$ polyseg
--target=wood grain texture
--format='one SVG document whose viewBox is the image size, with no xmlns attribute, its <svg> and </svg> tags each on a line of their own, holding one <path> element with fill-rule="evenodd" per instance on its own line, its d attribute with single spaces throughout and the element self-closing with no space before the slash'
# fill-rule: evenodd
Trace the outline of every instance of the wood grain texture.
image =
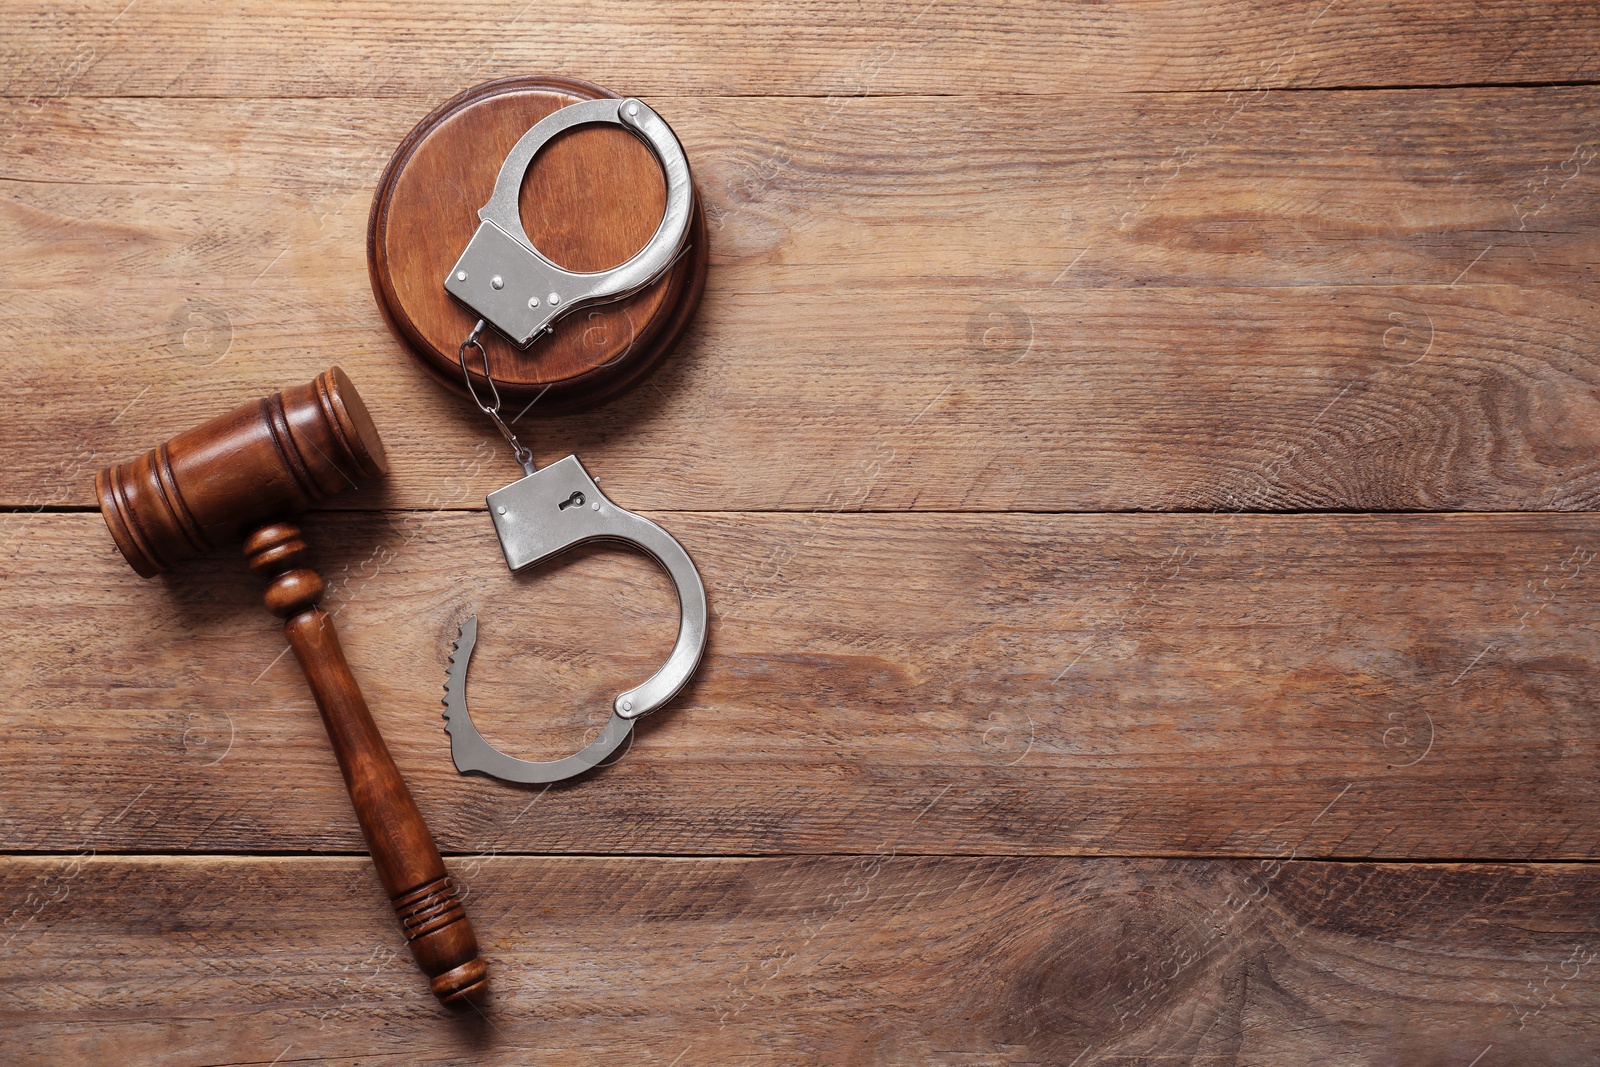
<svg viewBox="0 0 1600 1067">
<path fill-rule="evenodd" d="M 719 273 L 744 289 L 788 291 L 823 282 L 848 288 L 988 284 L 996 288 L 1364 284 L 1571 284 L 1591 280 L 1598 132 L 1593 119 L 1600 87 L 1210 94 L 870 98 L 846 100 L 650 97 L 683 141 L 706 201 Z M 394 149 L 432 104 L 386 97 L 289 101 L 73 98 L 40 104 L 0 101 L 0 117 L 16 127 L 3 177 L 19 267 L 6 288 L 28 291 L 116 276 L 126 282 L 185 281 L 195 288 L 359 286 L 363 229 L 375 184 Z"/>
<path fill-rule="evenodd" d="M 496 4 L 0 2 L 0 328 L 9 374 L 0 398 L 0 1030 L 6 1063 L 586 1063 L 1564 1065 L 1596 1062 L 1600 744 L 1593 569 L 1600 551 L 1600 327 L 1594 290 L 1600 196 L 1600 4 L 1590 0 L 1108 0 L 1098 3 Z M 703 567 L 715 616 L 704 671 L 611 768 L 559 788 L 517 788 L 455 775 L 436 699 L 457 622 L 481 614 L 473 706 L 486 737 L 530 759 L 565 754 L 666 654 L 677 612 L 668 584 L 640 557 L 588 550 L 528 576 L 505 573 L 480 499 L 518 474 L 496 435 L 401 354 L 372 301 L 363 257 L 367 208 L 384 162 L 419 117 L 469 84 L 529 72 L 566 73 L 644 97 L 675 126 L 694 167 L 716 256 L 695 330 L 649 383 L 591 413 L 517 424 L 543 461 L 577 450 L 619 502 L 659 516 Z M 180 580 L 134 581 L 93 513 L 92 475 L 213 414 L 338 362 L 357 380 L 390 447 L 392 478 L 306 518 L 351 667 L 467 898 L 499 999 L 463 1022 L 437 1007 L 379 893 L 313 705 L 236 555 L 195 560 Z"/>
<path fill-rule="evenodd" d="M 9 3 L 7 95 L 39 99 L 61 94 L 284 97 L 376 94 L 443 99 L 476 80 L 535 72 L 567 74 L 640 92 L 709 92 L 746 95 L 990 92 L 1249 90 L 1261 87 L 1393 86 L 1568 81 L 1594 77 L 1600 10 L 1592 0 L 1279 0 L 1224 6 L 1200 0 L 1128 0 L 1068 5 L 817 0 L 803 4 L 751 6 L 716 0 L 666 5 L 561 0 L 531 7 L 486 2 L 420 6 L 369 0 L 329 8 L 309 0 L 193 5 L 170 1 L 61 5 Z"/>
<path fill-rule="evenodd" d="M 324 514 L 309 524 L 350 665 L 443 851 L 714 853 L 897 852 L 1590 860 L 1600 857 L 1600 720 L 1594 714 L 1600 632 L 1590 614 L 1600 523 L 1594 516 L 1375 516 L 671 515 L 670 528 L 695 553 L 714 613 L 707 658 L 685 695 L 641 724 L 631 752 L 595 776 L 545 791 L 457 776 L 439 707 L 446 656 L 462 617 L 480 614 L 473 717 L 488 739 L 527 759 L 556 758 L 605 722 L 612 697 L 665 660 L 678 614 L 668 583 L 641 556 L 590 553 L 517 578 L 506 573 L 484 514 Z M 312 704 L 234 558 L 195 561 L 181 584 L 133 583 L 93 514 L 32 515 L 6 550 L 0 604 L 16 635 L 0 674 L 5 699 L 0 774 L 5 848 L 51 850 L 357 850 L 362 846 Z"/>
<path fill-rule="evenodd" d="M 1600 486 L 1592 220 L 1600 209 L 1593 89 L 1262 94 L 1225 107 L 1216 95 L 855 102 L 829 113 L 811 101 L 657 100 L 688 146 L 714 227 L 711 293 L 691 337 L 652 381 L 597 413 L 537 425 L 533 443 L 545 458 L 575 449 L 604 470 L 618 501 L 645 509 L 1558 509 L 1591 507 Z M 0 475 L 0 499 L 14 506 L 89 503 L 82 453 L 118 460 L 197 420 L 208 397 L 266 391 L 339 359 L 370 396 L 397 465 L 384 507 L 471 506 L 499 481 L 468 487 L 462 473 L 489 434 L 474 412 L 411 369 L 374 308 L 360 251 L 369 186 L 419 109 L 382 101 L 72 100 L 37 110 L 17 140 L 0 228 L 19 269 L 8 275 L 0 331 L 15 353 L 0 415 L 19 441 Z"/>
<path fill-rule="evenodd" d="M 873 309 L 869 338 L 855 321 L 823 317 L 802 330 L 785 295 L 723 293 L 714 284 L 688 342 L 640 389 L 585 415 L 517 424 L 543 463 L 578 451 L 621 505 L 642 510 L 954 510 L 1587 509 L 1600 497 L 1600 413 L 1594 305 L 1585 298 L 1522 288 L 1048 291 L 884 298 L 879 292 L 835 293 L 839 302 Z M 354 507 L 475 508 L 519 470 L 491 428 L 471 406 L 440 389 L 390 341 L 364 293 L 312 320 L 300 299 L 249 297 L 261 326 L 239 323 L 236 354 L 200 362 L 172 356 L 164 320 L 129 351 L 126 324 L 90 323 L 58 348 L 27 343 L 12 362 L 13 386 L 0 400 L 18 443 L 0 474 L 11 507 L 89 504 L 93 469 L 131 455 L 215 410 L 211 397 L 245 395 L 314 372 L 336 349 L 371 404 L 395 468 L 385 487 L 349 497 Z M 49 301 L 22 296 L 5 328 L 20 342 L 27 322 L 46 332 Z"/>
<path fill-rule="evenodd" d="M 0 1013 L 10 1063 L 323 1064 L 593 1063 L 598 1053 L 636 1063 L 914 1064 L 1464 1064 L 1590 1065 L 1600 1003 L 1592 973 L 1600 962 L 1596 883 L 1588 867 L 1390 865 L 881 856 L 713 861 L 478 857 L 470 873 L 471 897 L 498 963 L 496 1000 L 483 1015 L 450 1021 L 427 998 L 370 891 L 371 871 L 352 860 L 16 858 L 0 862 L 0 896 L 23 903 L 6 918 L 9 941 L 46 980 L 9 968 L 0 983 Z M 335 988 L 309 980 L 331 970 L 341 977 Z"/>
</svg>

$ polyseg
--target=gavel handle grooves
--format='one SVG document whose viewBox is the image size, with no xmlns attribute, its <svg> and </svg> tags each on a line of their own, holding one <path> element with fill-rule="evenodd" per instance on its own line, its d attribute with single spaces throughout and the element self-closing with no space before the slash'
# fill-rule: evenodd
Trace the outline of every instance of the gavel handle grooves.
<svg viewBox="0 0 1600 1067">
<path fill-rule="evenodd" d="M 264 598 L 268 608 L 285 620 L 284 633 L 311 687 L 373 859 L 419 967 L 430 977 L 433 993 L 447 1006 L 463 1008 L 487 990 L 486 966 L 478 957 L 477 939 L 426 824 L 375 723 L 347 663 L 330 615 L 315 605 L 324 590 L 322 578 L 304 564 L 305 546 L 297 526 L 275 522 L 253 533 L 244 546 L 252 567 L 270 579 Z"/>
</svg>

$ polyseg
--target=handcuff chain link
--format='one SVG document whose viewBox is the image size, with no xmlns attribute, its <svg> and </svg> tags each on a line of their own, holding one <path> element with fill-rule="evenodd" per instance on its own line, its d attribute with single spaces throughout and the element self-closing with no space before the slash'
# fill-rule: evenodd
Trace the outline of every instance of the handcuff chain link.
<svg viewBox="0 0 1600 1067">
<path fill-rule="evenodd" d="M 532 450 L 520 442 L 510 427 L 500 416 L 501 398 L 489 367 L 486 350 L 479 338 L 485 326 L 485 320 L 479 319 L 468 336 L 458 348 L 458 358 L 466 388 L 475 405 L 492 420 L 496 427 L 513 449 L 515 457 L 528 475 L 536 470 Z M 476 348 L 483 367 L 483 374 L 488 384 L 493 403 L 488 405 L 482 400 L 469 373 L 466 354 L 469 348 Z"/>
</svg>

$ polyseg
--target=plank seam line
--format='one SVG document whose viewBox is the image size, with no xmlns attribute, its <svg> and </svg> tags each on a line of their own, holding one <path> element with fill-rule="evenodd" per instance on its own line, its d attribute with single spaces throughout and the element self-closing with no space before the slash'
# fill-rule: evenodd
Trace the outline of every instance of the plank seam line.
<svg viewBox="0 0 1600 1067">
<path fill-rule="evenodd" d="M 1198 89 L 1135 89 L 1112 95 L 1201 95 L 1221 93 L 1258 92 L 1308 93 L 1315 92 L 1407 92 L 1418 91 L 1576 88 L 1600 86 L 1600 80 L 1587 79 L 1574 80 L 1450 82 L 1379 85 L 1289 85 L 1265 87 Z"/>
<path fill-rule="evenodd" d="M 1074 516 L 1144 516 L 1154 518 L 1172 516 L 1229 518 L 1245 516 L 1283 518 L 1338 516 L 1401 518 L 1489 517 L 1500 516 L 1576 517 L 1597 515 L 1592 506 L 1566 508 L 1457 510 L 1374 509 L 1370 508 L 1270 509 L 1129 508 L 1125 509 L 908 509 L 756 508 L 733 510 L 712 510 L 661 508 L 638 508 L 642 514 L 723 517 L 778 515 L 829 517 L 844 515 L 896 515 L 937 517 L 1003 515 Z M 465 515 L 484 512 L 483 506 L 465 505 L 458 507 L 403 507 L 381 508 L 319 507 L 306 510 L 305 515 L 358 516 L 426 515 L 442 513 Z M 98 514 L 99 509 L 94 505 L 0 506 L 0 514 Z"/>
<path fill-rule="evenodd" d="M 1524 81 L 1436 82 L 1419 83 L 1310 85 L 1263 85 L 1251 82 L 1215 87 L 1071 91 L 1055 90 L 1035 91 L 944 92 L 928 89 L 898 91 L 882 90 L 859 92 L 700 92 L 692 88 L 645 90 L 640 92 L 664 99 L 704 101 L 749 100 L 809 102 L 819 100 L 901 100 L 932 99 L 951 100 L 1071 98 L 1075 99 L 1167 95 L 1212 95 L 1233 93 L 1402 92 L 1458 90 L 1527 90 L 1595 87 L 1600 79 L 1545 79 Z M 52 98 L 52 102 L 83 100 L 266 101 L 379 100 L 389 103 L 432 100 L 437 96 L 420 90 L 379 97 L 358 93 L 170 93 L 162 92 L 74 93 Z M 29 101 L 33 94 L 0 92 L 0 101 L 15 103 Z"/>
<path fill-rule="evenodd" d="M 1388 866 L 1491 865 L 1522 867 L 1600 866 L 1600 858 L 1541 859 L 1449 856 L 1403 857 L 1315 856 L 1287 859 L 1273 854 L 1111 853 L 918 852 L 899 850 L 895 858 L 938 860 L 1022 860 L 1092 862 L 1270 862 L 1282 864 L 1314 864 Z M 446 861 L 503 858 L 585 860 L 671 861 L 677 862 L 884 858 L 880 852 L 669 853 L 617 852 L 534 852 L 498 850 L 488 857 L 481 852 L 440 852 Z M 286 862 L 302 860 L 341 861 L 371 859 L 367 852 L 242 851 L 179 852 L 94 850 L 91 860 L 165 860 L 204 861 L 210 859 L 268 860 Z M 67 851 L 16 850 L 0 852 L 0 859 L 83 859 L 81 850 Z"/>
</svg>

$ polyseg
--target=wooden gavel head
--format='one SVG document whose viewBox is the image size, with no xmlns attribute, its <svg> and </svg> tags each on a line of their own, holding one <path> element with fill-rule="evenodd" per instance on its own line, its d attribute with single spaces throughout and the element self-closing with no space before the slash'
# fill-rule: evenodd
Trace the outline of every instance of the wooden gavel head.
<svg viewBox="0 0 1600 1067">
<path fill-rule="evenodd" d="M 307 383 L 245 405 L 172 438 L 136 460 L 100 471 L 95 479 L 99 506 L 119 549 L 140 576 L 151 577 L 218 545 L 241 538 L 267 522 L 295 514 L 311 504 L 387 471 L 386 453 L 365 405 L 345 372 L 334 366 Z"/>
</svg>

